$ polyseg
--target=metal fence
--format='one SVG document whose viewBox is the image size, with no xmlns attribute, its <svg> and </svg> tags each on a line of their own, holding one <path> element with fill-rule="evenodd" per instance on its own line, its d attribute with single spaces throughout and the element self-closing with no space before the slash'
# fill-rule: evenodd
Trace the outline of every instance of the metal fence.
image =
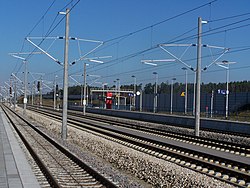
<svg viewBox="0 0 250 188">
<path fill-rule="evenodd" d="M 250 94 L 249 92 L 246 92 L 242 93 L 230 93 L 229 96 L 229 113 L 237 113 L 237 112 L 241 107 L 250 103 Z M 214 114 L 221 115 L 225 114 L 226 96 L 222 94 L 214 93 L 213 105 L 213 109 L 212 113 Z M 157 111 L 160 112 L 170 112 L 170 107 L 171 101 L 170 94 L 158 94 L 157 107 Z M 172 109 L 173 113 L 182 113 L 183 115 L 185 108 L 185 97 L 184 97 L 179 94 L 173 94 L 172 105 Z M 211 114 L 211 98 L 212 94 L 210 92 L 209 94 L 205 93 L 201 93 L 201 112 L 205 114 Z M 153 105 L 154 98 L 154 94 L 143 94 L 142 97 L 142 110 L 145 111 L 153 111 L 154 103 Z M 187 110 L 188 114 L 192 114 L 193 112 L 193 102 L 194 98 L 193 93 L 192 94 L 188 94 L 187 105 Z M 136 101 L 136 110 L 140 110 L 140 96 L 137 96 Z"/>
</svg>

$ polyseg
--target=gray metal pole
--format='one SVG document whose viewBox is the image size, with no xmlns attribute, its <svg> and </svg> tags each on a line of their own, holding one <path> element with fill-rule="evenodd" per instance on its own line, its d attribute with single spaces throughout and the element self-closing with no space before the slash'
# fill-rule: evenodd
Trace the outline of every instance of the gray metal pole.
<svg viewBox="0 0 250 188">
<path fill-rule="evenodd" d="M 104 110 L 105 108 L 104 102 L 105 104 L 104 95 L 104 84 L 102 82 L 102 90 L 103 88 L 102 97 L 102 106 Z"/>
<path fill-rule="evenodd" d="M 120 79 L 117 79 L 118 83 L 118 111 L 120 108 Z"/>
<path fill-rule="evenodd" d="M 156 79 L 155 77 L 155 81 L 154 94 L 154 98 L 153 109 L 153 113 L 157 112 L 156 111 L 156 97 L 157 93 L 156 88 Z"/>
<path fill-rule="evenodd" d="M 187 82 L 187 69 L 188 68 L 184 67 L 181 69 L 185 71 L 185 96 L 184 109 L 184 113 L 186 116 L 187 112 L 187 85 L 188 87 Z"/>
<path fill-rule="evenodd" d="M 157 109 L 157 84 L 158 76 L 157 72 L 153 72 L 153 73 L 155 76 L 155 81 L 154 94 L 154 98 L 153 109 L 153 113 L 156 113 Z"/>
<path fill-rule="evenodd" d="M 40 94 L 40 107 L 42 107 L 42 77 L 41 75 L 40 84 L 40 92 L 39 90 Z"/>
<path fill-rule="evenodd" d="M 14 78 L 15 85 L 14 86 L 14 112 L 16 109 L 16 103 L 17 95 L 16 97 L 17 91 L 16 82 L 16 78 Z"/>
<path fill-rule="evenodd" d="M 228 102 L 229 98 L 229 63 L 228 65 L 228 69 L 226 71 L 226 77 L 227 81 L 226 86 L 226 115 L 225 113 L 226 116 L 226 120 L 228 117 L 228 106 L 229 100 Z"/>
<path fill-rule="evenodd" d="M 91 106 L 93 106 L 93 102 L 92 95 L 93 94 L 91 90 L 90 91 L 90 100 Z"/>
<path fill-rule="evenodd" d="M 133 106 L 134 106 L 134 109 L 136 104 L 136 77 L 134 75 L 131 76 L 134 78 L 134 96 L 133 96 Z M 134 110 L 135 110 L 135 109 Z"/>
<path fill-rule="evenodd" d="M 140 95 L 140 112 L 142 112 L 143 111 L 142 107 L 143 103 L 142 105 L 143 100 L 142 102 L 143 98 L 143 90 L 141 90 Z"/>
<path fill-rule="evenodd" d="M 89 103 L 89 98 L 88 85 L 86 83 L 86 103 L 87 107 Z"/>
<path fill-rule="evenodd" d="M 155 87 L 156 92 L 154 93 L 156 93 L 155 98 L 155 114 L 157 112 L 158 108 L 158 74 L 156 74 L 156 78 Z"/>
<path fill-rule="evenodd" d="M 136 77 L 134 77 L 134 109 L 136 105 Z"/>
<path fill-rule="evenodd" d="M 32 94 L 31 103 L 33 107 L 34 101 L 34 87 L 35 89 L 34 84 L 33 82 L 32 86 L 32 90 L 31 88 Z"/>
<path fill-rule="evenodd" d="M 9 80 L 9 83 L 11 84 L 8 84 L 9 88 L 9 99 L 10 107 L 12 107 L 13 101 L 13 94 L 12 96 L 13 92 L 13 87 L 14 89 L 13 85 L 12 74 Z"/>
<path fill-rule="evenodd" d="M 198 19 L 198 34 L 197 51 L 197 60 L 196 77 L 197 78 L 196 85 L 196 100 L 195 117 L 195 136 L 199 136 L 200 126 L 200 95 L 201 87 L 200 89 L 201 75 L 201 42 L 202 24 L 202 19 L 200 16 Z"/>
<path fill-rule="evenodd" d="M 196 105 L 195 100 L 196 95 L 195 97 L 196 93 L 196 87 L 195 89 L 196 81 L 196 72 L 194 72 L 194 79 L 193 90 L 194 88 L 193 97 L 193 116 L 195 116 L 195 103 Z"/>
<path fill-rule="evenodd" d="M 24 83 L 24 94 L 23 105 L 24 103 L 23 115 L 26 115 L 27 101 L 27 61 L 24 61 L 25 66 L 25 70 Z"/>
<path fill-rule="evenodd" d="M 211 114 L 210 116 L 212 119 L 213 115 L 213 107 L 214 95 L 214 91 L 212 89 L 211 100 Z"/>
<path fill-rule="evenodd" d="M 61 136 L 63 140 L 66 140 L 67 138 L 67 117 L 68 99 L 68 56 L 69 38 L 69 9 L 66 9 L 66 18 L 65 35 L 65 43 L 64 60 L 64 74 L 63 91 L 63 102 L 62 127 L 62 132 Z"/>
<path fill-rule="evenodd" d="M 81 97 L 80 102 L 81 102 L 80 106 L 84 105 L 83 104 L 83 84 L 81 84 L 81 95 L 80 93 Z"/>
<path fill-rule="evenodd" d="M 171 99 L 170 104 L 171 102 L 170 107 L 170 114 L 172 114 L 173 98 L 173 82 L 174 80 L 172 78 L 171 89 Z"/>
<path fill-rule="evenodd" d="M 55 74 L 54 81 L 54 90 L 53 94 L 54 92 L 53 101 L 53 108 L 55 111 L 56 107 L 56 76 Z"/>
<path fill-rule="evenodd" d="M 83 115 L 86 115 L 86 63 L 84 63 L 84 87 L 83 102 Z"/>
<path fill-rule="evenodd" d="M 186 92 L 188 91 L 187 88 L 188 90 L 187 85 L 188 87 L 187 82 L 187 70 L 185 70 L 185 114 L 187 114 L 187 97 L 188 93 Z"/>
</svg>

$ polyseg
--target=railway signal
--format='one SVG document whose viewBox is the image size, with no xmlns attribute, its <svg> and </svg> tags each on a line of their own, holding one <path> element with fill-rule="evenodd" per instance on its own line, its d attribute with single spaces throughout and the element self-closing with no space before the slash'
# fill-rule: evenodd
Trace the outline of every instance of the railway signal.
<svg viewBox="0 0 250 188">
<path fill-rule="evenodd" d="M 40 89 L 41 85 L 39 80 L 37 83 L 37 91 L 41 92 L 40 91 Z"/>
</svg>

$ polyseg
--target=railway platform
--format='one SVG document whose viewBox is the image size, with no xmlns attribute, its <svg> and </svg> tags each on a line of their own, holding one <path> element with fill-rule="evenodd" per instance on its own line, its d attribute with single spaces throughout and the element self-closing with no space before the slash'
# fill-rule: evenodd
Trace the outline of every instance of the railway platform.
<svg viewBox="0 0 250 188">
<path fill-rule="evenodd" d="M 12 130 L 2 109 L 0 107 L 0 188 L 26 188 L 30 187 L 35 188 L 41 187 L 40 186 L 34 174 L 31 169 L 30 165 L 29 165 L 24 153 L 23 152 Z"/>
</svg>

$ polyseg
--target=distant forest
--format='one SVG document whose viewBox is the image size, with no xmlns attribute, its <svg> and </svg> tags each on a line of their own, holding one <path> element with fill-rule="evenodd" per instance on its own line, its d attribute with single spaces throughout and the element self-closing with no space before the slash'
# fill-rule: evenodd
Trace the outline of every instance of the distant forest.
<svg viewBox="0 0 250 188">
<path fill-rule="evenodd" d="M 250 90 L 250 81 L 238 81 L 236 82 L 230 82 L 229 85 L 229 89 L 230 93 L 241 92 L 249 92 Z M 204 93 L 211 93 L 213 89 L 216 93 L 217 89 L 226 90 L 226 83 L 210 83 L 206 84 L 202 83 L 201 86 L 201 92 Z M 170 93 L 171 84 L 162 82 L 163 83 L 158 84 L 158 93 Z M 184 91 L 185 91 L 185 84 L 176 82 L 173 84 L 174 92 L 175 93 L 180 93 Z M 150 94 L 154 93 L 154 88 L 155 84 L 149 83 L 148 83 L 144 86 L 143 90 L 145 94 Z M 79 95 L 81 92 L 81 86 L 72 86 L 74 87 L 69 87 L 69 95 Z M 130 85 L 121 85 L 120 89 L 123 90 L 132 90 L 133 92 L 134 86 L 133 84 Z M 188 83 L 188 93 L 193 93 L 194 88 L 192 84 Z M 142 84 L 136 86 L 136 91 L 141 90 Z M 92 87 L 88 87 L 88 91 L 91 89 L 101 89 L 103 88 Z M 114 90 L 115 86 L 116 85 L 112 85 L 114 86 L 108 87 L 109 89 L 113 88 Z"/>
</svg>

